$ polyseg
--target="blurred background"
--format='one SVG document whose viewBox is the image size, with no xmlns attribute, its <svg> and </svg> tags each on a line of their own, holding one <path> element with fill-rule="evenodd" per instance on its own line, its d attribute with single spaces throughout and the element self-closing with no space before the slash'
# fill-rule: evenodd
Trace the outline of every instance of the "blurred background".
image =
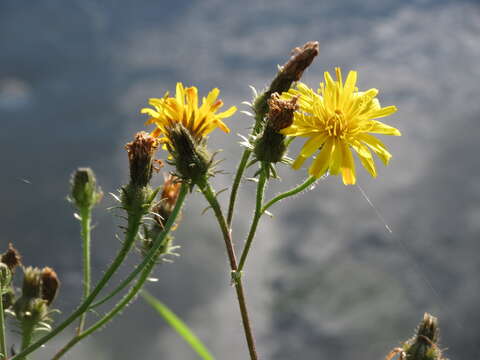
<svg viewBox="0 0 480 360">
<path fill-rule="evenodd" d="M 81 244 L 72 206 L 66 201 L 70 175 L 77 166 L 92 166 L 106 195 L 128 181 L 127 157 L 123 145 L 142 129 L 145 118 L 138 113 L 148 99 L 174 90 L 176 81 L 198 86 L 202 94 L 217 86 L 227 107 L 252 99 L 249 84 L 261 89 L 271 81 L 277 66 L 288 59 L 291 49 L 310 40 L 320 41 L 320 55 L 302 77 L 304 82 L 316 88 L 326 70 L 332 71 L 334 66 L 359 70 L 359 89 L 378 87 L 382 105 L 396 105 L 400 110 L 385 122 L 402 130 L 402 138 L 384 138 L 394 156 L 388 169 L 379 164 L 379 178 L 371 179 L 364 170 L 359 171 L 359 183 L 380 214 L 379 218 L 357 187 L 345 187 L 337 176 L 320 181 L 315 189 L 273 208 L 274 218 L 264 217 L 245 272 L 247 295 L 261 359 L 383 359 L 389 350 L 408 338 L 426 310 L 440 317 L 443 347 L 448 347 L 447 356 L 453 359 L 476 358 L 480 350 L 480 256 L 480 187 L 479 152 L 480 6 L 477 0 L 361 1 L 182 1 L 44 0 L 40 1 L 0 0 L 0 154 L 1 252 L 10 241 L 22 252 L 25 264 L 54 267 L 63 283 L 56 305 L 66 315 L 75 307 L 81 294 Z M 200 215 L 207 204 L 197 193 L 189 198 L 176 237 L 182 255 L 172 264 L 161 264 L 154 273 L 160 280 L 147 287 L 190 325 L 218 359 L 246 360 L 247 354 L 234 292 L 229 285 L 229 272 L 222 240 L 211 215 Z M 66 359 L 197 359 L 195 355 L 140 298 L 103 331 L 79 344 Z M 123 222 L 105 209 L 115 204 L 108 194 L 95 212 L 93 239 L 94 278 L 98 279 L 120 245 L 114 236 Z M 210 148 L 222 148 L 223 169 L 233 173 L 240 154 L 238 133 L 247 134 L 251 119 L 239 113 L 227 120 L 232 134 L 215 133 L 210 140 Z M 242 245 L 254 205 L 254 185 L 243 185 L 234 227 L 236 246 Z M 268 196 L 302 182 L 306 172 L 281 168 L 282 181 L 271 184 Z M 34 359 L 48 359 L 71 335 L 72 329 L 35 354 Z M 215 177 L 217 190 L 229 186 L 232 174 Z M 122 272 L 126 273 L 138 260 L 138 254 L 133 254 Z M 296 141 L 289 155 L 294 156 L 303 141 Z"/>
</svg>

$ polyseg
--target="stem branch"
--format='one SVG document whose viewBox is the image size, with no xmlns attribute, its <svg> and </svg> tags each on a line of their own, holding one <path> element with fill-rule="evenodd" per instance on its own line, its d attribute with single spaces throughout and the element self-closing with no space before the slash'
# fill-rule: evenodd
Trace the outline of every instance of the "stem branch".
<svg viewBox="0 0 480 360">
<path fill-rule="evenodd" d="M 243 250 L 241 256 L 238 268 L 239 273 L 242 271 L 252 243 L 254 238 L 259 221 L 263 213 L 262 209 L 264 193 L 267 179 L 266 174 L 267 169 L 262 169 L 260 173 L 259 180 L 257 185 L 256 202 L 256 206 L 255 211 L 252 222 L 246 242 Z"/>
<path fill-rule="evenodd" d="M 237 263 L 232 239 L 230 231 L 214 192 L 209 183 L 207 183 L 200 188 L 202 192 L 212 208 L 214 212 L 223 235 L 231 269 L 233 276 L 238 273 Z M 255 346 L 255 342 L 252 331 L 249 318 L 241 277 L 235 276 L 234 278 L 234 282 L 241 315 L 245 334 L 251 360 L 258 360 Z"/>
</svg>

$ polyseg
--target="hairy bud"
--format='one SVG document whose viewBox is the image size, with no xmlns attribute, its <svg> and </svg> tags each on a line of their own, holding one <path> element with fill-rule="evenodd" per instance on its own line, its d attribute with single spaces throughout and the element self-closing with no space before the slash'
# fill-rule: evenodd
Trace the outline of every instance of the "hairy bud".
<svg viewBox="0 0 480 360">
<path fill-rule="evenodd" d="M 93 206 L 99 202 L 102 198 L 103 194 L 100 189 L 96 185 L 96 179 L 93 171 L 89 168 L 79 168 L 73 173 L 71 181 L 71 199 L 72 201 L 78 209 L 85 208 L 89 208 Z"/>
</svg>

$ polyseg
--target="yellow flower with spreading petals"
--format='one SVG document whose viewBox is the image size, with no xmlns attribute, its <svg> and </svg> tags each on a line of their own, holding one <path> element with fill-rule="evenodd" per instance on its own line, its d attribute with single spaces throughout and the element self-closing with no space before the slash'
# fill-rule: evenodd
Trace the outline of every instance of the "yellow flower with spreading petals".
<svg viewBox="0 0 480 360">
<path fill-rule="evenodd" d="M 207 97 L 203 97 L 201 106 L 198 106 L 198 90 L 195 86 L 184 88 L 183 83 L 177 83 L 175 97 L 170 97 L 168 92 L 161 98 L 149 98 L 149 104 L 155 109 L 149 108 L 142 108 L 140 113 L 152 116 L 147 120 L 146 125 L 150 124 L 154 124 L 158 127 L 152 132 L 152 136 L 159 137 L 162 142 L 170 142 L 169 137 L 169 130 L 180 124 L 187 129 L 193 138 L 199 140 L 205 137 L 217 127 L 228 133 L 229 129 L 222 120 L 231 116 L 238 110 L 233 106 L 221 113 L 216 113 L 219 108 L 223 106 L 223 102 L 217 99 L 220 92 L 217 88 L 212 89 Z"/>
<path fill-rule="evenodd" d="M 317 93 L 302 83 L 298 83 L 297 89 L 291 89 L 281 96 L 287 99 L 298 96 L 299 111 L 295 113 L 293 125 L 280 131 L 285 135 L 305 137 L 309 138 L 303 146 L 298 157 L 292 165 L 294 169 L 299 169 L 306 159 L 310 157 L 319 150 L 309 169 L 309 175 L 319 178 L 327 172 L 332 175 L 342 174 L 344 185 L 356 184 L 355 166 L 352 149 L 357 153 L 363 166 L 375 178 L 377 174 L 371 150 L 387 165 L 391 157 L 384 144 L 371 134 L 378 134 L 400 136 L 400 130 L 373 119 L 385 117 L 395 113 L 397 108 L 393 106 L 381 107 L 377 97 L 378 89 L 371 89 L 361 92 L 356 89 L 357 71 L 350 71 L 344 84 L 342 79 L 341 68 L 335 68 L 337 80 L 333 80 L 329 73 L 325 72 L 325 83 L 321 83 Z"/>
</svg>

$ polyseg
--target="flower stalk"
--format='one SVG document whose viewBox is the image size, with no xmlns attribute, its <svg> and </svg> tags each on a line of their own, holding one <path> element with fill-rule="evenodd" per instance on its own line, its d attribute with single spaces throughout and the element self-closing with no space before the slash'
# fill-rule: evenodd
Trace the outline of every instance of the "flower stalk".
<svg viewBox="0 0 480 360">
<path fill-rule="evenodd" d="M 0 359 L 6 359 L 7 355 L 7 348 L 5 332 L 5 323 L 3 301 L 3 295 L 7 292 L 10 285 L 11 279 L 11 272 L 8 266 L 2 262 L 0 265 Z"/>
<path fill-rule="evenodd" d="M 200 189 L 213 210 L 224 239 L 232 275 L 232 280 L 235 287 L 237 298 L 239 305 L 245 335 L 251 360 L 258 360 L 253 333 L 247 307 L 242 281 L 241 277 L 239 274 L 235 252 L 230 230 L 214 192 L 209 183 L 207 181 Z"/>
</svg>

